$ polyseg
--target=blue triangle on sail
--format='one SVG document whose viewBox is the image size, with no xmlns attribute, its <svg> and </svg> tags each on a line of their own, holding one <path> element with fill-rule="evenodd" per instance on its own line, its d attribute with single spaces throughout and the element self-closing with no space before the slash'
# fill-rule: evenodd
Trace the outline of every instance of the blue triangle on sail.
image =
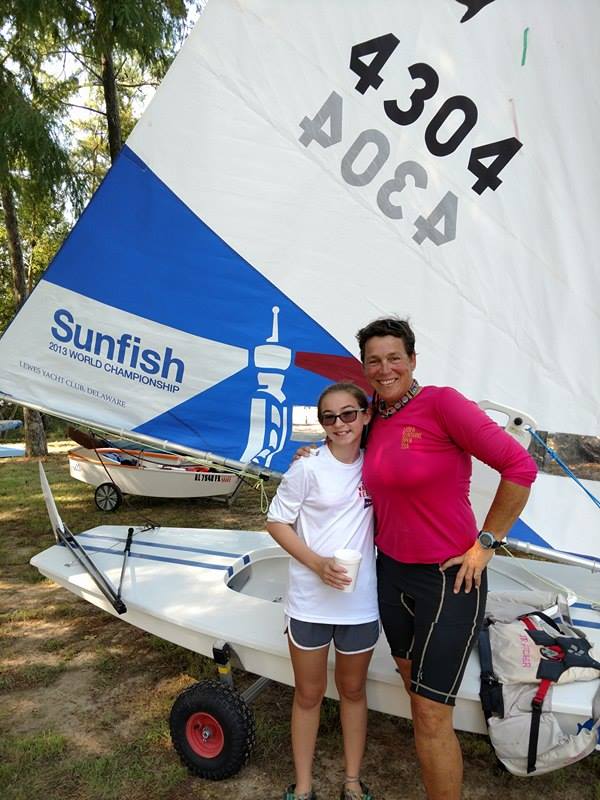
<svg viewBox="0 0 600 800">
<path fill-rule="evenodd" d="M 547 547 L 551 547 L 550 543 L 544 539 L 537 533 L 526 523 L 519 517 L 514 524 L 508 534 L 509 537 L 521 540 L 537 546 Z"/>
<path fill-rule="evenodd" d="M 316 352 L 349 354 L 315 322 L 313 331 L 307 324 L 307 315 L 266 279 L 195 215 L 129 148 L 125 147 L 44 276 L 46 280 L 111 306 L 190 333 L 244 347 L 254 346 L 271 334 L 272 305 L 279 304 L 291 317 L 289 322 L 281 323 L 281 334 L 284 339 L 293 325 L 295 349 L 314 351 L 317 341 L 327 347 Z"/>
<path fill-rule="evenodd" d="M 324 386 L 343 377 L 347 365 L 347 378 L 356 378 L 358 364 L 349 352 L 203 222 L 130 150 L 129 148 L 124 149 L 44 277 L 49 282 L 142 318 L 189 334 L 248 351 L 248 366 L 137 427 L 137 432 L 237 459 L 252 456 L 249 429 L 254 426 L 253 442 L 260 451 L 259 438 L 266 447 L 262 460 L 273 469 L 285 468 L 296 445 L 290 442 L 292 405 L 314 405 Z M 277 318 L 277 336 L 273 336 L 274 314 Z M 261 418 L 264 426 L 263 437 L 258 426 Z M 286 434 L 277 441 L 277 430 Z"/>
</svg>

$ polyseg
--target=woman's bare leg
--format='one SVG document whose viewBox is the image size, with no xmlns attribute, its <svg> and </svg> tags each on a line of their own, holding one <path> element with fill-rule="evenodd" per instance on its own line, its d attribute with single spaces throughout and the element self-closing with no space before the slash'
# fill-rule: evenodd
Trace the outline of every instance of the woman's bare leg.
<svg viewBox="0 0 600 800">
<path fill-rule="evenodd" d="M 405 659 L 395 658 L 401 675 L 410 697 L 416 749 L 428 800 L 460 800 L 463 775 L 463 765 L 461 749 L 453 727 L 453 708 L 410 692 L 411 661 Z"/>
</svg>

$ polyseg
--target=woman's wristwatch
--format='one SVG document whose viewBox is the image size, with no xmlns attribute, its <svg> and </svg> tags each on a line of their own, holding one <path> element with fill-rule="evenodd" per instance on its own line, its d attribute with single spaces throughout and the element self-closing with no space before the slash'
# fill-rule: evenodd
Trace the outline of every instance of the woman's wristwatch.
<svg viewBox="0 0 600 800">
<path fill-rule="evenodd" d="M 504 544 L 504 540 L 497 540 L 493 533 L 485 530 L 482 530 L 479 534 L 477 539 L 482 548 L 486 550 L 497 550 Z"/>
</svg>

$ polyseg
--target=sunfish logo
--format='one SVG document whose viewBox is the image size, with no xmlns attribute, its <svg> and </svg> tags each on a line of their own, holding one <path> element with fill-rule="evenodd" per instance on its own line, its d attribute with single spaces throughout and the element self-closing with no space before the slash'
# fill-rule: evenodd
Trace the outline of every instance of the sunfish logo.
<svg viewBox="0 0 600 800">
<path fill-rule="evenodd" d="M 130 369 L 138 369 L 149 375 L 159 375 L 162 379 L 182 383 L 185 369 L 184 361 L 174 356 L 172 347 L 165 347 L 162 353 L 152 349 L 143 347 L 140 337 L 127 332 L 121 333 L 117 338 L 77 323 L 72 313 L 63 307 L 55 311 L 53 318 L 55 325 L 51 327 L 51 333 L 55 340 L 66 345 L 71 343 L 76 352 L 89 353 L 89 359 L 93 355 Z M 119 371 L 116 366 L 105 371 Z M 75 357 L 79 354 L 74 352 Z"/>
</svg>

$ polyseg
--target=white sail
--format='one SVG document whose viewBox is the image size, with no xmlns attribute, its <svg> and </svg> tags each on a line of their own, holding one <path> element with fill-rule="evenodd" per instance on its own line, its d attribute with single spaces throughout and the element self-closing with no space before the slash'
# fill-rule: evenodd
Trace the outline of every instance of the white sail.
<svg viewBox="0 0 600 800">
<path fill-rule="evenodd" d="M 596 83 L 594 65 L 598 59 L 591 31 L 600 21 L 600 6 L 584 2 L 497 0 L 461 24 L 466 4 L 428 0 L 419 3 L 345 2 L 217 2 L 212 4 L 129 141 L 135 152 L 211 228 L 354 354 L 356 328 L 373 317 L 393 311 L 410 315 L 418 333 L 420 380 L 454 385 L 474 397 L 491 397 L 529 411 L 543 429 L 585 433 L 598 432 L 600 282 L 594 233 L 599 212 Z M 349 66 L 353 46 L 390 33 L 401 40 L 379 71 L 381 85 L 356 92 L 360 78 Z M 479 180 L 468 167 L 475 148 L 515 137 L 523 146 L 499 173 L 500 186 L 472 191 Z M 466 119 L 466 112 L 439 113 L 450 103 L 465 106 L 478 120 L 447 156 L 432 155 L 426 139 L 447 142 Z M 416 221 L 429 216 L 447 195 L 447 235 L 434 244 Z M 438 89 L 429 100 L 418 99 L 425 81 L 411 78 L 410 66 L 423 62 L 438 74 Z M 415 122 L 398 126 L 385 112 L 385 101 L 396 101 L 401 109 L 410 110 L 412 93 Z M 339 99 L 325 107 L 340 124 L 339 134 L 330 136 L 331 118 L 319 128 L 311 122 L 334 92 Z"/>
<path fill-rule="evenodd" d="M 330 380 L 357 376 L 355 330 L 378 315 L 408 314 L 417 332 L 419 382 L 453 385 L 468 395 L 526 409 L 542 429 L 595 434 L 599 423 L 600 272 L 596 266 L 595 230 L 600 211 L 596 180 L 600 170 L 596 133 L 600 123 L 595 66 L 599 60 L 593 33 L 600 23 L 600 5 L 586 1 L 530 0 L 388 2 L 384 0 L 212 0 L 117 161 L 37 289 L 0 341 L 0 391 L 17 401 L 41 405 L 57 414 L 280 469 L 290 462 L 292 408 L 311 404 Z"/>
</svg>

